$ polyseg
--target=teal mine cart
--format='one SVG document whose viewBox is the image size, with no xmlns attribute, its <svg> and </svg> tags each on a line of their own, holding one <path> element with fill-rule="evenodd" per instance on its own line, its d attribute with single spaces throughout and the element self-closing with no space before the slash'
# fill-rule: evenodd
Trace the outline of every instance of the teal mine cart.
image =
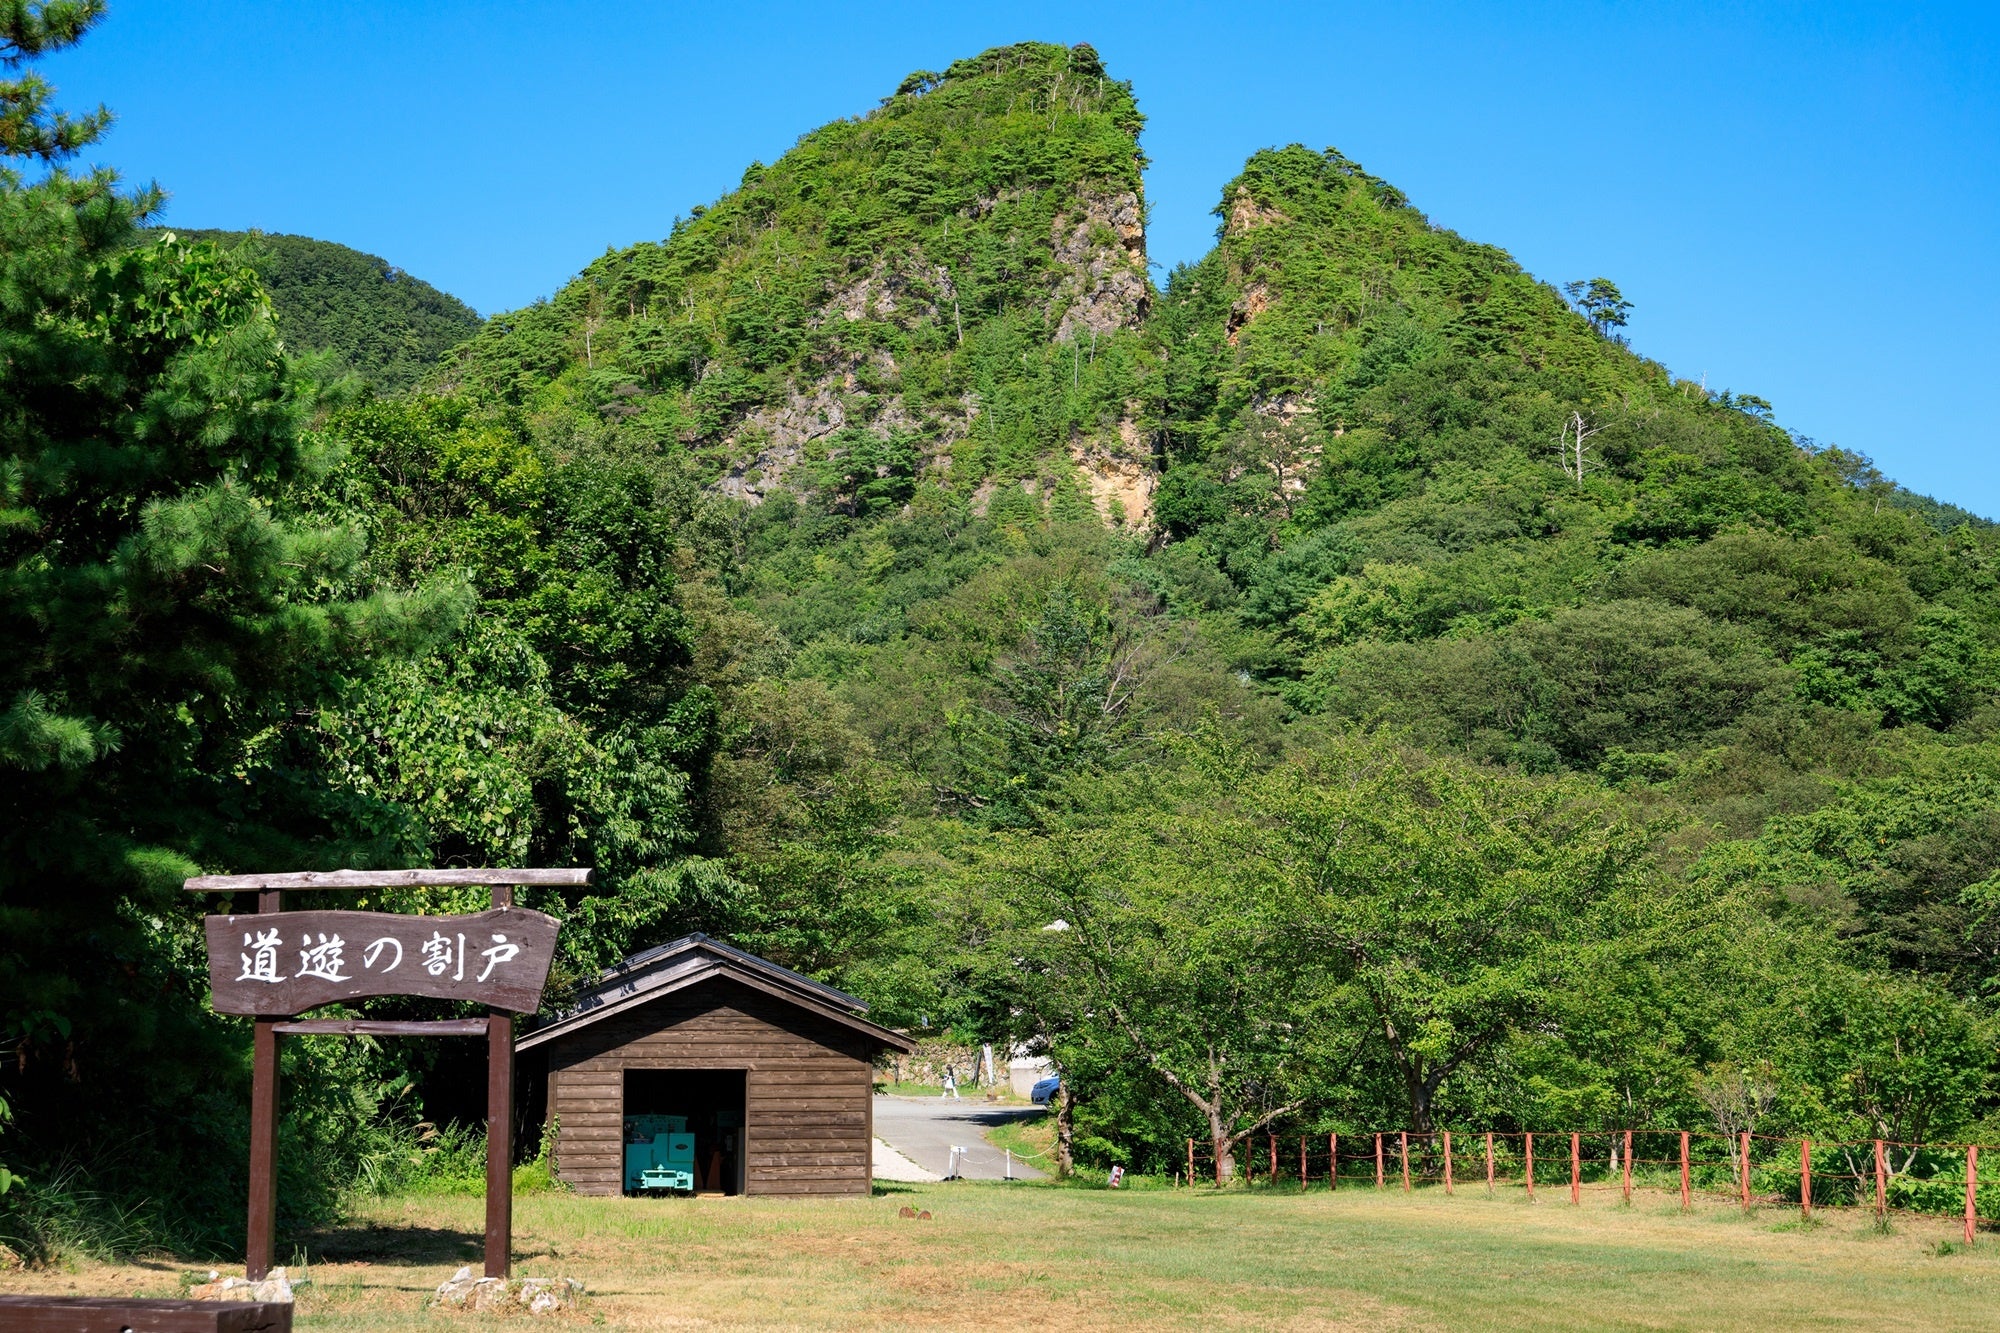
<svg viewBox="0 0 2000 1333">
<path fill-rule="evenodd" d="M 624 1117 L 624 1188 L 626 1192 L 694 1191 L 694 1142 L 685 1116 L 643 1114 Z"/>
</svg>

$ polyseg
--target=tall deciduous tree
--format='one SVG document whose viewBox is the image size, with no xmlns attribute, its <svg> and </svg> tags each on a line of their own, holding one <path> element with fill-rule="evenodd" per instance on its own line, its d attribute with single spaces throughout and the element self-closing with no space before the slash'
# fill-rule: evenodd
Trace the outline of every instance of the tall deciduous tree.
<svg viewBox="0 0 2000 1333">
<path fill-rule="evenodd" d="M 1097 811 L 1043 837 L 1025 839 L 1009 874 L 1017 929 L 1013 942 L 1026 962 L 1023 1009 L 1050 1039 L 1054 1055 L 1063 1066 L 1121 1063 L 1144 1069 L 1193 1110 L 1220 1180 L 1235 1175 L 1237 1149 L 1247 1137 L 1299 1108 L 1297 1091 L 1316 1064 L 1310 984 L 1294 932 L 1259 909 L 1257 900 L 1212 875 L 1212 830 L 1195 810 L 1213 790 L 1200 780 L 1180 795 L 1196 807 L 1167 814 L 1175 795 L 1156 790 L 1106 819 Z M 1128 789 L 1118 805 L 1140 795 Z"/>
<path fill-rule="evenodd" d="M 1401 1079 L 1411 1128 L 1429 1132 L 1441 1086 L 1512 1035 L 1552 1017 L 1555 998 L 1601 962 L 1613 937 L 1635 923 L 1609 919 L 1606 911 L 1641 874 L 1645 844 L 1575 785 L 1524 783 L 1446 763 L 1413 761 L 1384 746 L 1343 742 L 1274 771 L 1246 794 L 1245 809 L 1256 812 L 1238 837 L 1241 863 L 1268 866 L 1275 898 L 1272 909 L 1328 972 L 1328 984 L 1348 997 L 1348 1011 L 1362 1016 Z"/>
</svg>

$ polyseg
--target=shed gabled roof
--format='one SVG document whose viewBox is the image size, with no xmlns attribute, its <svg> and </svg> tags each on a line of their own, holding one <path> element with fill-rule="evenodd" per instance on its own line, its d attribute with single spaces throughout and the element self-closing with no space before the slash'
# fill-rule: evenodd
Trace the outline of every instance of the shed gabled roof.
<svg viewBox="0 0 2000 1333">
<path fill-rule="evenodd" d="M 516 1043 L 516 1050 L 525 1050 L 663 996 L 717 976 L 735 980 L 860 1033 L 885 1046 L 911 1051 L 915 1045 L 907 1038 L 862 1018 L 868 1008 L 860 999 L 774 963 L 697 933 L 628 957 L 607 970 L 571 1007 Z"/>
</svg>

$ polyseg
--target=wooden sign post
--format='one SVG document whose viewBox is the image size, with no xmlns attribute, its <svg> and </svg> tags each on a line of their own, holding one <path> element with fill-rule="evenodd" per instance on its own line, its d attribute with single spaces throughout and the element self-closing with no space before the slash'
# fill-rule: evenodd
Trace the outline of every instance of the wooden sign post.
<svg viewBox="0 0 2000 1333">
<path fill-rule="evenodd" d="M 210 915 L 205 923 L 215 1010 L 254 1017 L 246 1275 L 259 1280 L 270 1272 L 274 1247 L 275 1147 L 279 1099 L 278 1037 L 285 1034 L 405 1036 L 486 1036 L 488 1044 L 488 1092 L 485 1275 L 505 1279 L 510 1271 L 513 1056 L 513 1014 L 536 1009 L 554 953 L 558 924 L 552 917 L 513 906 L 514 886 L 581 887 L 591 882 L 588 869 L 346 871 L 195 877 L 184 882 L 189 892 L 258 894 L 256 915 Z M 491 889 L 490 911 L 437 918 L 356 911 L 283 911 L 286 890 L 470 886 Z M 328 1003 L 384 994 L 473 1001 L 488 1006 L 486 1018 L 436 1021 L 298 1020 L 297 1014 Z"/>
</svg>

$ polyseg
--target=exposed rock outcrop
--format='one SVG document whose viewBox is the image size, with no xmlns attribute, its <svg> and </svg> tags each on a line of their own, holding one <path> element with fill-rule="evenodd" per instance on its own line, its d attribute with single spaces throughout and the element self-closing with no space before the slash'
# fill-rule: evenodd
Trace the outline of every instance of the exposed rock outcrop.
<svg viewBox="0 0 2000 1333">
<path fill-rule="evenodd" d="M 1078 209 L 1058 216 L 1052 227 L 1051 242 L 1055 259 L 1069 270 L 1056 289 L 1050 310 L 1062 310 L 1054 336 L 1058 342 L 1137 327 L 1146 313 L 1150 292 L 1147 284 L 1143 206 L 1137 193 L 1128 191 L 1116 194 L 1085 194 Z"/>
<path fill-rule="evenodd" d="M 1231 201 L 1224 232 L 1229 235 L 1237 235 L 1259 226 L 1289 223 L 1293 219 L 1276 209 L 1260 204 L 1247 189 L 1240 186 Z"/>
<path fill-rule="evenodd" d="M 1241 331 L 1259 315 L 1269 308 L 1272 300 L 1267 285 L 1260 281 L 1252 283 L 1245 288 L 1240 298 L 1232 307 L 1226 319 L 1225 332 L 1226 341 L 1231 347 L 1238 344 Z"/>
<path fill-rule="evenodd" d="M 951 415 L 919 419 L 896 389 L 871 395 L 862 381 L 894 384 L 899 370 L 889 353 L 878 350 L 852 356 L 811 379 L 791 382 L 781 400 L 749 410 L 724 441 L 734 460 L 716 484 L 720 492 L 756 505 L 781 485 L 816 445 L 850 426 L 862 426 L 886 438 L 898 432 L 925 435 L 933 459 L 948 458 L 953 445 L 968 434 L 980 409 L 969 394 Z M 1049 308 L 1059 343 L 1139 328 L 1149 303 L 1142 201 L 1134 191 L 1116 193 L 1085 193 L 1051 225 L 1050 245 L 1062 272 L 1051 292 Z M 876 318 L 909 328 L 928 318 L 955 337 L 962 336 L 963 318 L 949 266 L 916 259 L 878 261 L 868 272 L 835 291 L 808 320 L 814 326 Z M 1112 499 L 1119 499 L 1131 523 L 1150 513 L 1150 482 L 1139 477 L 1144 465 L 1123 460 L 1123 449 L 1090 449 L 1094 461 L 1085 473 L 1094 499 L 1110 521 Z M 1000 200 L 987 198 L 970 206 L 974 216 L 990 212 Z"/>
<path fill-rule="evenodd" d="M 1151 525 L 1154 492 L 1160 479 L 1130 414 L 1119 422 L 1116 446 L 1108 447 L 1094 440 L 1080 439 L 1071 443 L 1070 456 L 1095 508 L 1107 526 L 1122 526 L 1139 531 Z"/>
</svg>

